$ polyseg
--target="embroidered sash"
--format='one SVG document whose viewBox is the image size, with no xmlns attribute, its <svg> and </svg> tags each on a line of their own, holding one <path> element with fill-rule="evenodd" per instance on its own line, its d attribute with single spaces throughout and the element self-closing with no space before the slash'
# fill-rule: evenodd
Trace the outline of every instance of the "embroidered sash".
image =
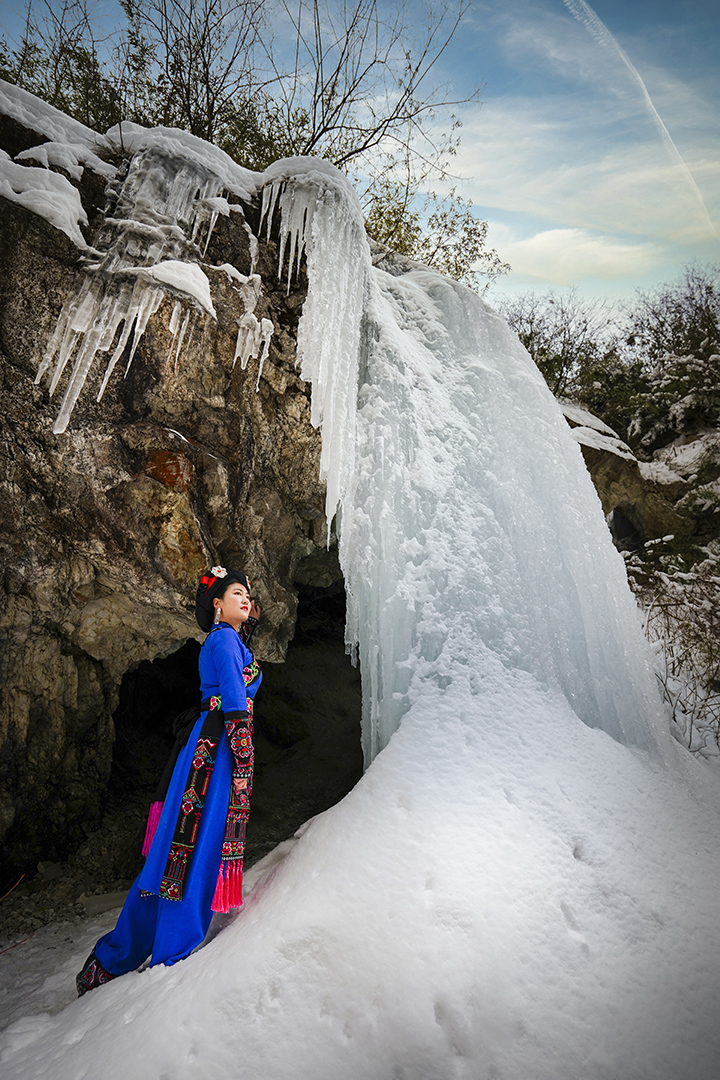
<svg viewBox="0 0 720 1080">
<path fill-rule="evenodd" d="M 226 726 L 234 759 L 233 776 L 247 779 L 246 789 L 237 793 L 231 783 L 220 869 L 212 910 L 226 911 L 241 903 L 242 867 L 252 788 L 253 757 L 252 734 L 253 699 L 247 698 L 247 716 L 226 723 L 220 696 L 215 696 L 202 704 L 208 711 L 201 730 L 190 767 L 159 892 L 160 898 L 181 901 L 192 861 L 206 796 L 223 731 Z M 260 677 L 260 669 L 255 658 L 242 671 L 246 689 Z"/>
<path fill-rule="evenodd" d="M 182 901 L 183 887 L 188 875 L 194 852 L 206 795 L 213 770 L 224 725 L 220 697 L 213 697 L 198 739 L 188 775 L 163 876 L 159 889 L 159 896 L 166 899 Z"/>
</svg>

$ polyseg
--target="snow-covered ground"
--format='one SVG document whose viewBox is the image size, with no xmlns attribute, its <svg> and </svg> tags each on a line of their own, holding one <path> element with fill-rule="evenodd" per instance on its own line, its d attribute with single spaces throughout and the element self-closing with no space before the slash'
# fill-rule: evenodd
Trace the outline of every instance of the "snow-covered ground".
<svg viewBox="0 0 720 1080">
<path fill-rule="evenodd" d="M 635 607 L 578 446 L 533 363 L 499 317 L 470 291 L 418 266 L 372 267 L 355 198 L 339 175 L 320 162 L 281 162 L 264 176 L 266 218 L 281 213 L 290 257 L 305 242 L 310 288 L 298 339 L 303 375 L 313 383 L 314 420 L 321 424 L 329 512 L 339 503 L 340 545 L 349 603 L 348 637 L 358 643 L 363 676 L 366 776 L 341 803 L 315 820 L 258 879 L 238 917 L 201 950 L 177 966 L 134 973 L 75 1001 L 70 975 L 84 958 L 89 940 L 66 942 L 56 958 L 28 943 L 28 968 L 47 965 L 1 1037 L 0 1064 L 4 1080 L 104 1078 L 302 1080 L 716 1080 L 720 1059 L 719 780 L 717 771 L 693 760 L 670 739 Z M 23 945 L 6 955 L 20 972 Z"/>
<path fill-rule="evenodd" d="M 278 868 L 253 891 L 235 922 L 201 951 L 179 965 L 132 974 L 75 1002 L 72 978 L 100 926 L 62 950 L 29 945 L 14 949 L 13 996 L 36 985 L 27 1010 L 16 1005 L 1 1043 L 4 1078 L 78 1078 L 94 1076 L 150 1078 L 278 1078 L 444 1080 L 449 1077 L 551 1080 L 711 1080 L 717 1075 L 720 956 L 717 923 L 717 779 L 701 765 L 669 768 L 581 723 L 557 695 L 539 693 L 531 677 L 514 676 L 488 694 L 460 684 L 431 694 L 415 707 L 353 793 L 314 823 Z"/>
</svg>

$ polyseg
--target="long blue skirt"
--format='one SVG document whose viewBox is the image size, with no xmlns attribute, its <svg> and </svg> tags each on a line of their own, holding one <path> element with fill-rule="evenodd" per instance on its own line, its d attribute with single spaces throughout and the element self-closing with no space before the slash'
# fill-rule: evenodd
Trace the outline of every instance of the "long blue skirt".
<svg viewBox="0 0 720 1080">
<path fill-rule="evenodd" d="M 181 901 L 171 901 L 157 896 L 169 852 L 182 797 L 184 793 L 192 759 L 206 713 L 202 713 L 178 758 L 155 835 L 143 869 L 132 886 L 115 928 L 96 942 L 95 952 L 102 966 L 113 975 L 122 975 L 139 967 L 151 956 L 151 966 L 174 963 L 185 957 L 205 939 L 212 915 L 211 906 L 220 866 L 232 776 L 232 755 L 226 735 L 222 735 L 204 806 L 196 845 Z"/>
</svg>

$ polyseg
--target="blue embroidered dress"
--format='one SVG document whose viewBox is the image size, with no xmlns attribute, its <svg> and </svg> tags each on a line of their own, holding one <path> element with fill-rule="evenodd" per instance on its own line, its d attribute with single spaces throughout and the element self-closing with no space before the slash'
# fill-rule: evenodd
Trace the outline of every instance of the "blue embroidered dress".
<svg viewBox="0 0 720 1080">
<path fill-rule="evenodd" d="M 114 930 L 99 940 L 94 951 L 101 965 L 116 976 L 136 969 L 151 955 L 151 965 L 174 963 L 185 957 L 203 941 L 209 926 L 221 862 L 229 858 L 241 859 L 245 841 L 228 840 L 231 818 L 228 807 L 233 776 L 247 779 L 247 790 L 242 796 L 246 820 L 252 781 L 252 725 L 245 721 L 241 732 L 232 717 L 252 715 L 253 700 L 262 678 L 258 665 L 236 631 L 226 623 L 219 623 L 209 634 L 201 650 L 199 660 L 202 700 L 220 698 L 226 719 L 205 798 L 193 854 L 181 901 L 166 899 L 160 894 L 176 824 L 196 749 L 207 711 L 203 711 L 176 763 L 152 845 L 143 868 L 132 887 Z"/>
</svg>

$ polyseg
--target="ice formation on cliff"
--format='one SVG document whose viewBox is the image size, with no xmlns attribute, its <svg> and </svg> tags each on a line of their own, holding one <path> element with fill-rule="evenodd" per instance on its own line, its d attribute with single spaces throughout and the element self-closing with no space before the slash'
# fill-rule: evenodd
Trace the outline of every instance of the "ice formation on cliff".
<svg viewBox="0 0 720 1080">
<path fill-rule="evenodd" d="M 421 698 L 427 684 L 442 685 L 460 673 L 482 681 L 500 666 L 530 672 L 542 686 L 559 688 L 582 720 L 623 742 L 656 748 L 666 740 L 654 679 L 621 560 L 610 544 L 598 499 L 562 414 L 532 361 L 503 321 L 472 291 L 418 265 L 373 267 L 354 191 L 320 162 L 278 162 L 266 179 L 264 202 L 268 224 L 277 206 L 281 216 L 281 249 L 288 248 L 288 282 L 294 260 L 305 250 L 310 288 L 299 327 L 298 354 L 302 375 L 313 385 L 313 422 L 323 428 L 322 476 L 326 479 L 328 521 L 339 507 L 340 556 L 348 597 L 347 642 L 359 648 L 364 688 L 364 751 L 368 764 L 387 742 L 412 702 Z"/>
<path fill-rule="evenodd" d="M 114 215 L 105 219 L 97 260 L 87 264 L 79 290 L 67 300 L 37 372 L 37 383 L 50 371 L 50 394 L 54 394 L 68 362 L 72 360 L 72 370 L 53 431 L 63 433 L 98 352 L 109 356 L 98 395 L 100 401 L 115 368 L 130 342 L 126 372 L 131 364 L 150 317 L 155 314 L 166 294 L 177 299 L 168 324 L 173 344 L 171 350 L 175 364 L 197 318 L 215 317 L 208 280 L 200 264 L 219 213 L 229 214 L 232 208 L 223 195 L 227 177 L 214 168 L 214 161 L 201 163 L 178 151 L 177 138 L 165 138 L 160 131 L 133 153 L 125 179 L 118 180 Z M 248 307 L 239 325 L 235 357 L 245 366 L 250 356 L 266 357 L 273 328 L 269 320 L 258 321 Z M 239 184 L 244 193 L 248 184 Z"/>
</svg>

